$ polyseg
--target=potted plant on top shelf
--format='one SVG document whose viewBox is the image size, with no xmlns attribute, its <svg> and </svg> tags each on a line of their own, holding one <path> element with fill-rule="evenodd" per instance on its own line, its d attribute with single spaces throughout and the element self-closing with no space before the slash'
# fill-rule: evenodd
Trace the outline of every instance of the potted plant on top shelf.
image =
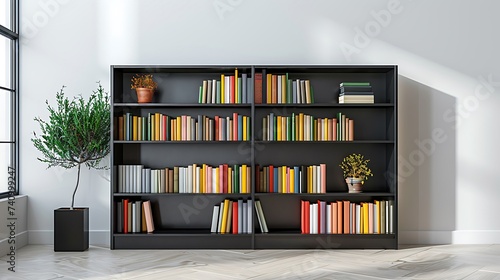
<svg viewBox="0 0 500 280">
<path fill-rule="evenodd" d="M 342 168 L 344 177 L 349 189 L 349 193 L 361 193 L 364 182 L 368 180 L 369 177 L 373 175 L 370 168 L 368 166 L 369 159 L 364 159 L 363 155 L 354 153 L 345 157 L 342 162 L 339 166 Z"/>
<path fill-rule="evenodd" d="M 34 133 L 34 138 L 31 139 L 34 145 L 44 156 L 37 160 L 48 164 L 48 168 L 58 166 L 66 169 L 77 168 L 77 176 L 70 207 L 54 209 L 54 251 L 85 251 L 88 247 L 88 207 L 74 207 L 75 197 L 79 184 L 81 167 L 84 165 L 90 169 L 103 169 L 108 167 L 99 165 L 103 158 L 107 156 L 110 151 L 110 110 L 109 97 L 99 82 L 98 89 L 92 93 L 87 102 L 81 95 L 71 100 L 64 96 L 64 85 L 56 96 L 57 107 L 53 108 L 46 100 L 49 113 L 48 121 L 45 121 L 38 117 L 34 119 L 40 126 L 41 134 Z"/>
<path fill-rule="evenodd" d="M 135 89 L 138 99 L 138 103 L 148 103 L 152 102 L 154 92 L 157 88 L 157 83 L 153 79 L 153 74 L 137 74 L 132 77 L 131 82 L 131 89 Z"/>
</svg>

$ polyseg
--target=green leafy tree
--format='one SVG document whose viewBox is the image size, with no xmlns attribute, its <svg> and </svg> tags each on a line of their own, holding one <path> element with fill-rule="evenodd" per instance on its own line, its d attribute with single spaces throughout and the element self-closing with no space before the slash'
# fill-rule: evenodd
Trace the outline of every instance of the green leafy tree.
<svg viewBox="0 0 500 280">
<path fill-rule="evenodd" d="M 98 89 L 92 93 L 87 102 L 81 95 L 70 100 L 64 95 L 64 90 L 65 86 L 63 86 L 56 96 L 57 107 L 54 108 L 46 101 L 49 113 L 48 121 L 45 121 L 38 117 L 34 119 L 40 126 L 41 134 L 37 135 L 34 131 L 34 138 L 31 139 L 35 147 L 42 153 L 43 157 L 38 158 L 38 160 L 48 164 L 48 168 L 57 166 L 69 169 L 76 167 L 78 168 L 76 184 L 72 197 L 70 210 L 74 208 L 74 199 L 79 185 L 81 165 L 85 165 L 90 169 L 104 169 L 108 167 L 100 165 L 101 160 L 109 154 L 110 150 L 110 107 L 108 94 L 104 90 L 100 83 L 98 83 Z"/>
</svg>

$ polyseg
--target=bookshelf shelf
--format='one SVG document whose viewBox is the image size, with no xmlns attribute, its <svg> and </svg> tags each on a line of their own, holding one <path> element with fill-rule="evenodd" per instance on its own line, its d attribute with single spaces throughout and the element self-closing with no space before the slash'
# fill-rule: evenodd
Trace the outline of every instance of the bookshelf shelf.
<svg viewBox="0 0 500 280">
<path fill-rule="evenodd" d="M 339 248 L 398 249 L 398 208 L 397 163 L 398 159 L 397 120 L 397 66 L 385 65 L 298 65 L 255 66 L 249 65 L 229 66 L 113 65 L 111 69 L 111 90 L 112 128 L 111 162 L 114 167 L 111 172 L 111 249 L 332 249 Z M 248 133 L 244 141 L 213 141 L 201 140 L 173 141 L 167 136 L 168 141 L 119 140 L 120 122 L 118 118 L 128 115 L 146 118 L 157 113 L 175 118 L 188 115 L 197 125 L 200 116 L 215 120 L 215 116 L 229 120 L 236 115 L 249 117 L 247 124 Z M 353 206 L 390 200 L 393 213 L 385 224 L 392 224 L 392 232 L 376 234 L 302 234 L 302 201 L 331 203 L 348 201 Z M 240 173 L 220 180 L 238 180 L 238 187 L 243 188 L 241 168 L 247 167 L 247 181 L 248 193 L 214 193 L 208 190 L 183 193 L 124 192 L 121 182 L 143 185 L 146 181 L 144 171 L 181 168 L 201 167 L 204 163 L 215 173 L 237 167 Z M 354 141 L 263 141 L 265 134 L 265 119 L 272 114 L 286 119 L 302 114 L 311 116 L 313 120 L 337 118 L 339 113 L 354 121 Z M 287 193 L 263 192 L 261 176 L 264 167 L 318 166 L 326 164 L 326 193 Z M 224 76 L 236 75 L 236 69 L 240 78 L 247 77 L 247 102 L 235 104 L 200 104 L 198 95 L 204 80 L 219 81 Z M 267 104 L 267 77 L 280 76 L 285 81 L 285 72 L 290 86 L 295 81 L 309 81 L 314 97 L 312 104 Z M 227 201 L 247 203 L 249 233 L 240 234 L 211 232 L 214 207 Z M 365 182 L 363 193 L 349 193 L 339 165 L 345 155 L 359 153 L 371 160 L 369 165 L 375 175 Z M 143 232 L 138 218 L 135 223 L 137 232 L 123 233 L 124 220 L 123 203 L 150 201 L 155 230 L 151 233 Z M 339 104 L 337 100 L 342 82 L 369 81 L 373 89 L 374 103 Z M 137 103 L 135 94 L 130 88 L 130 78 L 137 73 L 151 73 L 159 86 L 152 103 Z M 255 201 L 260 202 L 269 232 L 262 233 Z M 182 173 L 173 184 L 195 185 L 190 179 L 193 173 Z M 138 166 L 140 172 L 123 174 L 123 166 Z M 206 135 L 215 134 L 215 126 L 207 126 Z M 206 189 L 211 184 L 217 184 L 213 177 L 210 184 L 206 176 Z M 201 132 L 190 127 L 196 136 Z M 320 123 L 312 123 L 319 131 Z M 167 192 L 168 181 L 164 181 Z M 228 130 L 235 127 L 227 125 Z"/>
</svg>

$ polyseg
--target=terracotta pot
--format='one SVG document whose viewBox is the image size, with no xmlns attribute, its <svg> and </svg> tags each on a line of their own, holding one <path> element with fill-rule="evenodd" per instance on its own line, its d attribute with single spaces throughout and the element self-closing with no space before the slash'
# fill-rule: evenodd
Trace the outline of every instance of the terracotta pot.
<svg viewBox="0 0 500 280">
<path fill-rule="evenodd" d="M 350 177 L 345 179 L 346 182 L 348 187 L 349 193 L 360 193 L 362 192 L 363 180 L 359 178 L 352 178 Z"/>
<path fill-rule="evenodd" d="M 154 93 L 153 89 L 145 88 L 136 88 L 136 92 L 138 99 L 138 103 L 148 103 L 152 102 L 153 94 Z"/>
</svg>

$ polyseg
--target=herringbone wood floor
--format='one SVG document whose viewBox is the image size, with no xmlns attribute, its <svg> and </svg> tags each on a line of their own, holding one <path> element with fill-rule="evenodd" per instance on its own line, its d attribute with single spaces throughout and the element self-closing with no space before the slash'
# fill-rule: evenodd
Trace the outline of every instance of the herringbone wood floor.
<svg viewBox="0 0 500 280">
<path fill-rule="evenodd" d="M 16 251 L 16 272 L 9 272 L 8 257 L 1 258 L 0 269 L 0 279 L 34 279 L 38 280 L 53 279 L 227 279 L 500 279 L 500 245 L 454 245 L 432 246 L 411 246 L 398 250 L 262 250 L 253 251 L 236 250 L 111 250 L 107 248 L 92 246 L 88 251 L 80 253 L 54 253 L 52 246 L 30 245 Z"/>
</svg>

